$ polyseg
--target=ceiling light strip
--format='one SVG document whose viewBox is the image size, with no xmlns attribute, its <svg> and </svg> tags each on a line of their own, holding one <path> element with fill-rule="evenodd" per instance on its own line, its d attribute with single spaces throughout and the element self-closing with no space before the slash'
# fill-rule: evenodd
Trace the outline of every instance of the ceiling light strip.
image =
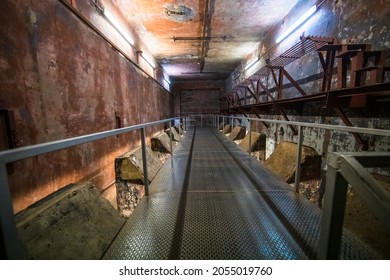
<svg viewBox="0 0 390 280">
<path fill-rule="evenodd" d="M 106 18 L 111 24 L 119 33 L 129 44 L 134 45 L 134 40 L 130 37 L 128 33 L 123 27 L 111 13 L 106 9 L 104 9 L 103 13 Z"/>
<path fill-rule="evenodd" d="M 300 18 L 285 32 L 279 37 L 276 39 L 276 43 L 279 43 L 289 35 L 303 23 L 315 13 L 317 9 L 317 7 L 318 6 L 314 5 Z"/>
</svg>

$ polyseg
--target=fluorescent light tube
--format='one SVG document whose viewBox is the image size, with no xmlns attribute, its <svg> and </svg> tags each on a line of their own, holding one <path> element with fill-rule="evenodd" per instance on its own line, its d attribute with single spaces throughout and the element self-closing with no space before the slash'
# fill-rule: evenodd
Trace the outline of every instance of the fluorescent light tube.
<svg viewBox="0 0 390 280">
<path fill-rule="evenodd" d="M 129 44 L 134 45 L 134 41 L 128 34 L 122 26 L 117 20 L 109 11 L 105 9 L 104 12 L 104 14 L 107 19 L 114 27 L 120 34 Z"/>
<path fill-rule="evenodd" d="M 255 64 L 259 59 L 259 57 L 256 57 L 250 61 L 245 67 L 245 70 L 247 70 Z"/>
<path fill-rule="evenodd" d="M 141 51 L 141 55 L 148 64 L 153 68 L 155 68 L 155 64 L 154 63 L 149 57 L 145 56 L 144 55 Z"/>
<path fill-rule="evenodd" d="M 279 43 L 291 33 L 304 22 L 316 12 L 318 6 L 314 5 L 300 18 L 299 18 L 297 22 L 296 22 L 284 33 L 279 37 L 276 39 L 276 43 Z"/>
<path fill-rule="evenodd" d="M 171 84 L 170 80 L 169 79 L 169 78 L 164 77 L 163 79 L 169 84 Z"/>
</svg>

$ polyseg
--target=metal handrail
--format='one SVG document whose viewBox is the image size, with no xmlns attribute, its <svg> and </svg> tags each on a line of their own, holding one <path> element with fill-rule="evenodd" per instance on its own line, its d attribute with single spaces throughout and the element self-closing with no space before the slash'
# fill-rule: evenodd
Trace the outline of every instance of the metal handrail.
<svg viewBox="0 0 390 280">
<path fill-rule="evenodd" d="M 370 208 L 385 226 L 390 230 L 390 197 L 372 177 L 366 169 L 370 167 L 386 167 L 390 166 L 390 152 L 346 152 L 344 153 L 330 153 L 328 160 L 328 167 L 326 185 L 325 198 L 319 243 L 318 259 L 337 259 L 340 251 L 344 212 L 345 210 L 347 188 L 349 183 L 354 187 L 361 198 Z M 390 136 L 390 130 L 355 127 L 310 123 L 292 121 L 274 120 L 255 118 L 246 118 L 251 125 L 251 121 L 257 121 L 298 126 L 297 157 L 296 163 L 295 186 L 296 192 L 299 192 L 300 172 L 300 166 L 303 138 L 302 128 L 306 127 L 341 131 L 384 136 Z M 223 116 L 217 116 L 216 122 L 218 127 L 220 122 L 219 117 L 223 118 L 223 124 L 225 124 L 225 118 L 236 119 L 243 119 L 243 117 Z"/>
<path fill-rule="evenodd" d="M 328 159 L 328 167 L 326 183 L 325 200 L 319 243 L 318 259 L 338 259 L 340 250 L 347 191 L 349 183 L 359 196 L 388 230 L 390 230 L 390 195 L 376 182 L 372 176 L 366 169 L 370 167 L 390 167 L 390 152 L 358 152 L 356 153 L 331 153 Z"/>
<path fill-rule="evenodd" d="M 11 259 L 20 259 L 24 258 L 23 251 L 18 236 L 14 217 L 7 172 L 7 163 L 9 163 L 60 150 L 99 140 L 109 137 L 126 133 L 137 130 L 141 130 L 141 137 L 142 151 L 144 166 L 144 174 L 145 194 L 148 194 L 148 186 L 146 162 L 146 153 L 145 128 L 165 123 L 171 124 L 172 121 L 177 120 L 186 119 L 186 117 L 176 117 L 142 124 L 90 134 L 61 140 L 54 141 L 13 149 L 0 152 L 0 231 L 0 235 L 5 249 L 4 258 Z"/>
<path fill-rule="evenodd" d="M 254 121 L 269 123 L 283 124 L 290 125 L 294 125 L 298 127 L 297 152 L 295 180 L 294 184 L 296 192 L 299 192 L 299 188 L 301 169 L 301 164 L 300 166 L 303 141 L 303 129 L 304 127 L 324 129 L 331 130 L 343 131 L 353 133 L 371 134 L 373 135 L 386 136 L 390 137 L 390 130 L 367 128 L 359 127 L 355 127 L 336 125 L 321 124 L 315 123 L 300 122 L 296 121 L 276 120 L 257 118 L 238 117 L 221 115 L 216 115 L 216 123 L 219 124 L 220 122 L 220 118 L 224 118 L 223 119 L 222 123 L 225 124 L 225 118 L 232 120 L 235 119 L 245 119 L 249 121 L 249 122 Z M 251 142 L 251 139 L 248 140 Z"/>
<path fill-rule="evenodd" d="M 163 120 L 152 122 L 86 135 L 34 145 L 0 152 L 0 215 L 1 235 L 5 250 L 5 257 L 11 259 L 18 259 L 23 258 L 23 254 L 17 232 L 12 207 L 12 203 L 10 194 L 6 164 L 16 161 L 29 158 L 51 152 L 91 142 L 141 129 L 141 141 L 143 152 L 143 158 L 146 157 L 145 148 L 145 128 L 152 126 L 169 122 L 170 126 L 172 121 L 177 120 L 183 120 L 186 129 L 188 129 L 190 119 L 196 115 L 191 116 L 171 118 Z M 321 124 L 302 122 L 240 117 L 218 115 L 214 115 L 214 120 L 213 124 L 218 127 L 222 118 L 224 123 L 226 119 L 245 119 L 249 121 L 257 121 L 298 126 L 298 137 L 297 156 L 295 180 L 295 187 L 298 192 L 300 176 L 300 157 L 302 149 L 303 135 L 303 127 L 315 128 L 359 133 L 386 136 L 390 136 L 390 130 L 355 127 Z M 147 193 L 148 184 L 147 175 L 147 169 L 145 165 L 144 180 L 146 195 Z M 212 114 L 204 114 L 199 116 L 209 116 Z M 144 165 L 147 161 L 144 158 Z"/>
</svg>

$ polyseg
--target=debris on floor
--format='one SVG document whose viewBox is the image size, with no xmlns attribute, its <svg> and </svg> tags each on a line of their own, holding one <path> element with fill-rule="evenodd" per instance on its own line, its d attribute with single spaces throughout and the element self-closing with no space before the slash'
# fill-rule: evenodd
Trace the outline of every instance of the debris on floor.
<svg viewBox="0 0 390 280">
<path fill-rule="evenodd" d="M 84 183 L 82 184 L 73 184 L 67 186 L 36 203 L 16 215 L 18 233 L 26 252 L 26 257 L 29 259 L 52 260 L 80 259 L 95 260 L 100 259 L 126 220 L 116 211 L 108 201 L 104 199 L 92 183 Z"/>
<path fill-rule="evenodd" d="M 267 160 L 265 160 L 264 165 L 282 179 L 288 183 L 294 182 L 296 165 L 297 144 L 290 142 L 283 142 L 276 146 L 275 150 Z M 302 146 L 301 167 L 301 181 L 320 178 L 320 174 L 321 158 L 313 148 L 306 146 Z"/>
</svg>

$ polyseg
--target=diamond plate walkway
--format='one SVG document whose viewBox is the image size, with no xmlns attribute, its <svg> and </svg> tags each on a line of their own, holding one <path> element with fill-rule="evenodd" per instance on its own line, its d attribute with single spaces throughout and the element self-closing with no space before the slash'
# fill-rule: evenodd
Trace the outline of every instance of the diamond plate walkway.
<svg viewBox="0 0 390 280">
<path fill-rule="evenodd" d="M 289 185 L 277 178 L 257 161 L 242 150 L 214 128 L 203 128 L 197 127 L 186 133 L 171 159 L 166 162 L 150 186 L 150 196 L 144 198 L 121 230 L 104 256 L 104 259 L 270 259 L 315 259 L 318 245 L 321 211 L 302 196 L 295 193 Z M 363 259 L 372 258 L 369 252 L 346 231 L 343 236 L 342 252 L 340 258 L 351 259 Z"/>
</svg>

